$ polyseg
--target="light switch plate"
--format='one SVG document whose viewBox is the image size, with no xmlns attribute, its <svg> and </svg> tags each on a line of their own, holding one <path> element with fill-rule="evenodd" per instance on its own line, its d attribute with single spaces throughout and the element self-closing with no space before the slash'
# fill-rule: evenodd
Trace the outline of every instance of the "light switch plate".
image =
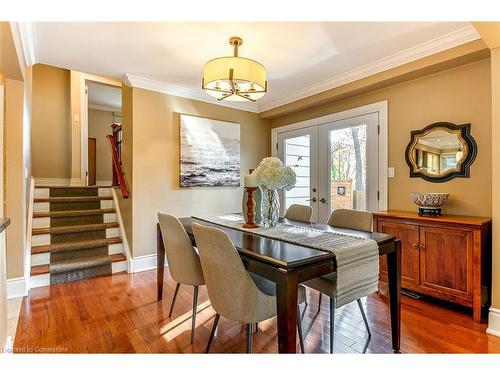
<svg viewBox="0 0 500 375">
<path fill-rule="evenodd" d="M 395 168 L 393 167 L 388 167 L 388 178 L 394 178 L 395 176 Z"/>
</svg>

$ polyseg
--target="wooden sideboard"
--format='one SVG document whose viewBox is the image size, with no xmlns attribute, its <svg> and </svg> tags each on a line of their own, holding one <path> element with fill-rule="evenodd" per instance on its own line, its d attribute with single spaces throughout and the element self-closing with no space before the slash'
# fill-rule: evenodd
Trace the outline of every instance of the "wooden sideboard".
<svg viewBox="0 0 500 375">
<path fill-rule="evenodd" d="M 491 292 L 491 218 L 446 215 L 438 217 L 420 216 L 416 212 L 394 211 L 374 212 L 374 231 L 391 234 L 399 238 L 402 242 L 402 254 L 401 283 L 403 288 L 465 306 L 472 307 L 474 322 L 481 322 L 482 307 L 489 304 Z M 387 281 L 387 275 L 385 258 L 381 258 L 380 271 L 380 277 L 381 281 Z"/>
</svg>

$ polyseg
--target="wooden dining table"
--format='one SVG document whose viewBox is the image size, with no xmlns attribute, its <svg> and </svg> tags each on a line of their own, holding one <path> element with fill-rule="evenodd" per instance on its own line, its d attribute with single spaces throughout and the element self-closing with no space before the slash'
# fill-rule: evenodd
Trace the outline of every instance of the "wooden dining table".
<svg viewBox="0 0 500 375">
<path fill-rule="evenodd" d="M 278 341 L 278 353 L 296 353 L 297 292 L 299 283 L 336 271 L 336 261 L 333 253 L 262 236 L 248 232 L 211 223 L 203 220 L 189 217 L 179 219 L 195 246 L 196 245 L 191 226 L 193 222 L 216 227 L 227 234 L 236 248 L 247 270 L 274 282 L 276 286 Z M 400 337 L 401 307 L 400 303 L 401 287 L 401 244 L 400 240 L 391 235 L 381 233 L 352 230 L 335 227 L 324 224 L 298 222 L 281 218 L 280 222 L 310 227 L 325 231 L 342 233 L 375 240 L 378 244 L 380 256 L 387 256 L 387 261 L 392 347 L 395 353 L 400 352 Z M 163 296 L 163 284 L 165 260 L 165 248 L 159 225 L 157 225 L 157 297 L 160 301 Z"/>
</svg>

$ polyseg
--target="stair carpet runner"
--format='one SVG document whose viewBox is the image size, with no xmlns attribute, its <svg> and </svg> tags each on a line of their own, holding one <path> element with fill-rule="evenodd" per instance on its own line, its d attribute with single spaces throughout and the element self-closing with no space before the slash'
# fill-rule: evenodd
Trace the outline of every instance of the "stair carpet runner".
<svg viewBox="0 0 500 375">
<path fill-rule="evenodd" d="M 50 284 L 55 284 L 106 275 L 111 275 L 113 262 L 122 262 L 127 259 L 121 252 L 122 247 L 112 199 L 109 188 L 87 187 L 36 187 L 35 191 L 32 239 L 32 262 L 31 275 L 34 276 L 46 273 L 50 274 Z M 113 246 L 120 243 L 119 247 Z"/>
</svg>

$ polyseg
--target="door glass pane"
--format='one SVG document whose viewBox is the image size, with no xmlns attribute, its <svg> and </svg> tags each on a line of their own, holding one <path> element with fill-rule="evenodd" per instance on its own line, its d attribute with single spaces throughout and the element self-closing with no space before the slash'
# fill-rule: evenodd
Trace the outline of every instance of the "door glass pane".
<svg viewBox="0 0 500 375">
<path fill-rule="evenodd" d="M 341 129 L 337 129 L 330 131 L 330 182 L 331 187 L 330 210 L 341 209 L 367 210 L 367 196 L 366 192 L 367 182 L 366 163 L 367 125 L 363 125 Z"/>
<path fill-rule="evenodd" d="M 310 191 L 310 146 L 311 142 L 310 135 L 304 135 L 296 137 L 285 139 L 284 144 L 284 164 L 291 167 L 295 172 L 297 176 L 297 182 L 295 187 L 289 191 L 285 191 L 284 195 L 285 199 L 285 211 L 291 204 L 300 204 L 309 205 Z"/>
</svg>

